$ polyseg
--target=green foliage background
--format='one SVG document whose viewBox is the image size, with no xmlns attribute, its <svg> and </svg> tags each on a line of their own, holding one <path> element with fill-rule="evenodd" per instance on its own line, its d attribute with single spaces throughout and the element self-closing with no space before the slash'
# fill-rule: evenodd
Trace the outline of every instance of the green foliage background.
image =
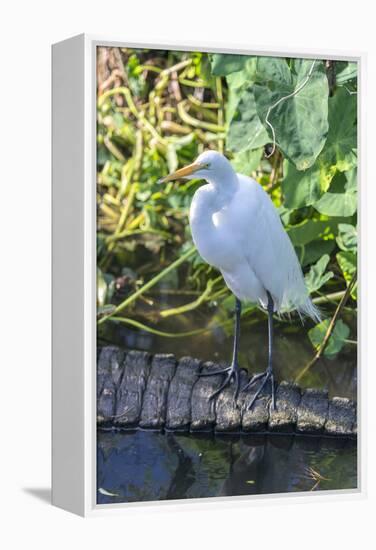
<svg viewBox="0 0 376 550">
<path fill-rule="evenodd" d="M 216 318 L 225 327 L 230 327 L 231 296 L 219 274 L 203 262 L 192 247 L 187 215 L 191 199 L 200 182 L 172 183 L 162 189 L 156 182 L 160 177 L 192 161 L 203 150 L 212 148 L 227 154 L 238 172 L 252 176 L 270 193 L 302 264 L 312 299 L 324 309 L 326 319 L 315 327 L 307 326 L 313 349 L 319 347 L 338 304 L 356 275 L 357 255 L 357 66 L 350 62 L 179 52 L 101 48 L 98 52 L 98 125 L 97 129 L 98 227 L 98 305 L 99 331 L 109 322 L 121 323 L 169 337 L 178 337 L 211 329 L 205 326 L 184 331 L 183 314 L 216 305 Z M 325 352 L 329 358 L 335 356 L 347 342 L 355 343 L 350 327 L 356 317 L 356 283 L 341 317 L 336 323 Z M 167 308 L 152 293 L 175 294 L 176 306 Z M 243 313 L 253 323 L 264 317 L 255 305 L 249 305 Z M 164 319 L 177 317 L 174 331 L 164 329 Z M 301 323 L 293 314 L 292 322 Z"/>
</svg>

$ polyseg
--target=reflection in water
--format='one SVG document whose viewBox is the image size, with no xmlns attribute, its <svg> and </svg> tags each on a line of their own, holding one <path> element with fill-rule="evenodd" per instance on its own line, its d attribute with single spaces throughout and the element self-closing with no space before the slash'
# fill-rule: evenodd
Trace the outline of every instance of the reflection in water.
<svg viewBox="0 0 376 550">
<path fill-rule="evenodd" d="M 98 492 L 98 504 L 219 496 L 265 494 L 315 490 L 342 489 L 356 488 L 356 442 L 352 440 L 311 437 L 274 435 L 270 436 L 221 436 L 195 435 L 136 431 L 132 432 L 98 432 L 97 482 Z M 317 484 L 310 474 L 310 467 L 324 478 Z"/>
</svg>

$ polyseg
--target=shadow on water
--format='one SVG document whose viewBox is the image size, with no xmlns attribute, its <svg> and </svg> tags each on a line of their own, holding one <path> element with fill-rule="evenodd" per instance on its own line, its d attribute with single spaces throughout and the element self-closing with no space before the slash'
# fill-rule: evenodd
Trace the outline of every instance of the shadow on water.
<svg viewBox="0 0 376 550">
<path fill-rule="evenodd" d="M 352 440 L 311 437 L 274 435 L 270 436 L 216 436 L 135 431 L 131 432 L 98 432 L 97 480 L 97 504 L 205 497 L 279 493 L 320 490 L 357 488 L 356 467 L 356 442 Z M 322 477 L 318 483 L 316 474 Z"/>
</svg>

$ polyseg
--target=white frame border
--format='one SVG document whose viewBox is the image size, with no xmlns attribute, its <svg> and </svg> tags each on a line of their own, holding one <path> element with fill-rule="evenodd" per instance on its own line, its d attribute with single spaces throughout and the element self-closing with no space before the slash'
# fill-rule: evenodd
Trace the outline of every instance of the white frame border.
<svg viewBox="0 0 376 550">
<path fill-rule="evenodd" d="M 366 397 L 365 393 L 366 337 L 365 323 L 366 315 L 366 274 L 364 258 L 365 250 L 363 235 L 365 224 L 366 199 L 365 178 L 365 80 L 366 54 L 362 52 L 348 52 L 332 50 L 275 49 L 271 47 L 227 44 L 212 42 L 187 42 L 180 44 L 156 40 L 150 43 L 144 41 L 134 42 L 104 36 L 80 35 L 71 40 L 81 38 L 84 42 L 84 90 L 85 96 L 84 135 L 84 233 L 84 294 L 83 298 L 84 316 L 83 336 L 84 340 L 83 394 L 84 406 L 83 428 L 84 434 L 84 461 L 76 467 L 83 468 L 84 492 L 82 503 L 77 505 L 78 513 L 85 516 L 110 515 L 139 510 L 161 510 L 161 506 L 176 510 L 184 507 L 197 510 L 215 509 L 220 503 L 233 507 L 268 505 L 272 499 L 273 504 L 327 502 L 352 499 L 362 499 L 366 497 Z M 358 184 L 360 192 L 359 205 L 360 252 L 359 271 L 358 356 L 358 489 L 327 491 L 320 493 L 311 492 L 219 497 L 165 501 L 97 505 L 96 500 L 97 493 L 96 482 L 96 272 L 96 59 L 96 50 L 98 46 L 162 49 L 182 51 L 197 51 L 285 57 L 300 57 L 356 61 L 358 65 L 358 129 L 359 161 Z M 66 448 L 70 449 L 69 433 L 65 441 Z M 58 496 L 53 500 L 56 505 L 61 506 Z M 62 438 L 53 429 L 54 437 Z"/>
</svg>

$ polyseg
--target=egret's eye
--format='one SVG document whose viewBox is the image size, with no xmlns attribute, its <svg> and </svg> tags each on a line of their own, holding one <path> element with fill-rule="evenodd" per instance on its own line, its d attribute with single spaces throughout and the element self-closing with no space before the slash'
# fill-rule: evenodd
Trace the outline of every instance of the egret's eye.
<svg viewBox="0 0 376 550">
<path fill-rule="evenodd" d="M 203 169 L 210 169 L 210 164 L 208 163 L 204 163 L 202 166 Z"/>
</svg>

